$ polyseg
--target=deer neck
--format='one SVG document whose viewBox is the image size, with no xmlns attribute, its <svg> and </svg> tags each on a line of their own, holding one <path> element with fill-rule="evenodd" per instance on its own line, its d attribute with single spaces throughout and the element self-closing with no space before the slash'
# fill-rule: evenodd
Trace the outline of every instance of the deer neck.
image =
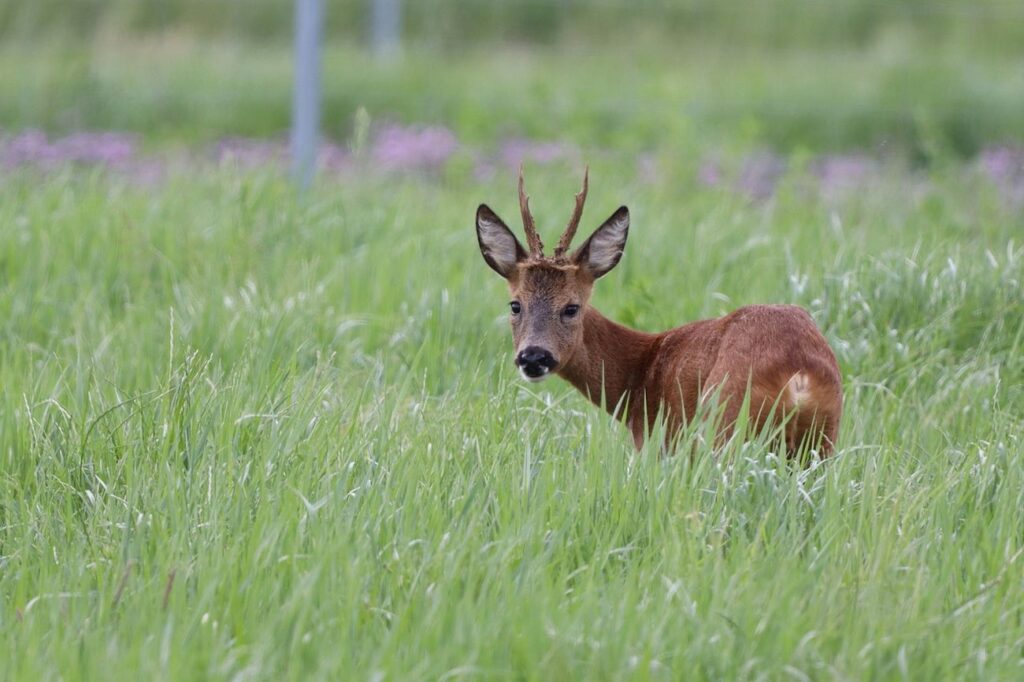
<svg viewBox="0 0 1024 682">
<path fill-rule="evenodd" d="M 584 310 L 583 329 L 583 342 L 558 372 L 598 406 L 602 406 L 611 414 L 622 417 L 621 409 L 627 400 L 630 405 L 643 405 L 642 390 L 658 336 L 634 330 L 606 318 L 596 310 L 588 306 Z"/>
</svg>

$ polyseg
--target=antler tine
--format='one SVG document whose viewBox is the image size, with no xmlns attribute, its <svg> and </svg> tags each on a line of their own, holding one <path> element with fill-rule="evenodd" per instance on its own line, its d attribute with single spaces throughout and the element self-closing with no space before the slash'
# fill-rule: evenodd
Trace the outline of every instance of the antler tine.
<svg viewBox="0 0 1024 682">
<path fill-rule="evenodd" d="M 554 253 L 554 258 L 563 258 L 570 245 L 577 229 L 582 215 L 584 204 L 586 200 L 588 189 L 589 165 L 585 169 L 583 182 L 581 191 L 575 195 L 575 207 L 566 229 L 559 241 Z"/>
<path fill-rule="evenodd" d="M 524 228 L 531 256 L 534 256 L 539 258 L 543 257 L 543 244 L 537 232 L 534 220 L 528 205 L 529 199 L 525 192 L 524 187 L 523 168 L 520 164 L 518 184 L 520 207 Z"/>
</svg>

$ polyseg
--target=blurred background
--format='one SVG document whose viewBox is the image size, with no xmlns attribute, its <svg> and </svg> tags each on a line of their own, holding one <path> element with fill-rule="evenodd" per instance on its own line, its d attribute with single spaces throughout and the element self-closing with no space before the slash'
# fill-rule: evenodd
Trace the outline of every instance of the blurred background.
<svg viewBox="0 0 1024 682">
<path fill-rule="evenodd" d="M 822 182 L 847 183 L 895 159 L 913 169 L 962 162 L 977 165 L 1016 205 L 1024 201 L 1024 3 L 1007 0 L 568 0 L 323 0 L 321 170 L 342 172 L 360 161 L 387 171 L 469 173 L 482 180 L 523 160 L 540 164 L 605 154 L 629 164 L 639 177 L 678 167 L 682 178 L 707 185 L 726 184 L 754 197 L 767 196 L 790 167 L 811 167 Z M 172 158 L 273 166 L 286 158 L 292 99 L 294 3 L 280 0 L 1 0 L 0 13 L 0 163 L 5 168 L 73 163 L 125 168 L 138 178 L 160 175 Z"/>
</svg>

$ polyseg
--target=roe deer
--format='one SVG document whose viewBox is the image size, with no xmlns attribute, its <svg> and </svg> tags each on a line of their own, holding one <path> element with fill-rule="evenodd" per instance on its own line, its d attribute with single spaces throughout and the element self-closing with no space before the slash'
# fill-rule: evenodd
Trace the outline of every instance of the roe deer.
<svg viewBox="0 0 1024 682">
<path fill-rule="evenodd" d="M 621 206 L 571 255 L 568 250 L 579 223 L 588 191 L 588 172 L 584 176 L 582 190 L 576 195 L 574 212 L 551 257 L 545 257 L 519 171 L 519 203 L 529 250 L 525 249 L 502 220 L 485 204 L 480 205 L 475 218 L 479 247 L 487 264 L 507 280 L 511 296 L 510 319 L 515 347 L 515 363 L 526 380 L 540 381 L 552 373 L 562 376 L 594 402 L 625 421 L 639 450 L 661 411 L 670 437 L 697 413 L 698 406 L 716 392 L 722 412 L 717 438 L 729 438 L 748 394 L 750 424 L 759 429 L 784 423 L 785 447 L 792 455 L 805 443 L 827 457 L 836 441 L 842 409 L 841 377 L 834 354 L 808 313 L 794 305 L 749 305 L 716 319 L 693 322 L 658 334 L 637 331 L 611 321 L 589 305 L 593 283 L 620 262 L 630 223 L 628 208 Z"/>
</svg>

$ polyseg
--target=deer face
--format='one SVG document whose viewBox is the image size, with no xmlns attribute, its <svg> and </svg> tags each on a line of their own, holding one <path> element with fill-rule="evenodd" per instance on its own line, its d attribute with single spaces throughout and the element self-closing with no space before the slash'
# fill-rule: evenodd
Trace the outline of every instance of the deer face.
<svg viewBox="0 0 1024 682">
<path fill-rule="evenodd" d="M 478 242 L 485 262 L 508 281 L 510 296 L 510 320 L 515 348 L 515 363 L 524 377 L 531 381 L 539 381 L 566 364 L 583 341 L 583 326 L 594 281 L 612 269 L 620 260 L 628 233 L 629 210 L 622 206 L 593 233 L 579 249 L 567 257 L 566 252 L 580 219 L 587 189 L 586 175 L 583 190 L 577 195 L 575 212 L 552 258 L 544 257 L 542 244 L 536 232 L 523 189 L 520 173 L 520 203 L 530 252 L 526 250 L 502 220 L 485 204 L 478 208 L 476 219 Z"/>
<path fill-rule="evenodd" d="M 509 279 L 510 303 L 510 320 L 515 350 L 515 362 L 524 377 L 537 382 L 569 360 L 575 346 L 582 342 L 582 317 L 591 293 L 592 281 L 581 275 L 579 268 L 570 265 L 561 267 L 541 262 L 520 264 L 513 277 Z"/>
</svg>

